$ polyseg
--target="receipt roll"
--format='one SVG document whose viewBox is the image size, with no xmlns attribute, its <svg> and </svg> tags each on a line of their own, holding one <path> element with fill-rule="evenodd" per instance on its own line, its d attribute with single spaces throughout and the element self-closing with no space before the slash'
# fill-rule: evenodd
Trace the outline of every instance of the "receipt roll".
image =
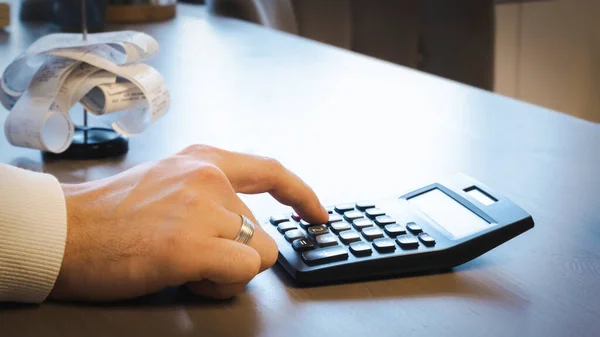
<svg viewBox="0 0 600 337">
<path fill-rule="evenodd" d="M 87 42 L 81 41 L 80 34 L 51 34 L 37 41 L 7 67 L 0 78 L 0 101 L 10 112 L 5 124 L 5 134 L 9 142 L 16 146 L 39 149 L 44 151 L 58 153 L 65 151 L 71 143 L 74 133 L 74 126 L 69 112 L 78 102 L 122 135 L 129 136 L 139 134 L 168 111 L 170 104 L 170 95 L 162 75 L 153 68 L 143 63 L 158 52 L 158 44 L 153 38 L 143 33 L 126 31 L 125 32 L 90 34 Z"/>
</svg>

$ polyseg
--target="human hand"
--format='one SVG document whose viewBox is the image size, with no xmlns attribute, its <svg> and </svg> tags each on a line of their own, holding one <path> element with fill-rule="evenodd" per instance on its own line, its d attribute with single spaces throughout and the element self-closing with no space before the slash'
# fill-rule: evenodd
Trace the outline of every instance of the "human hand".
<svg viewBox="0 0 600 337">
<path fill-rule="evenodd" d="M 232 152 L 206 146 L 197 145 L 157 162 L 141 165 L 109 178 L 78 184 L 63 184 L 68 214 L 68 234 L 62 266 L 50 298 L 60 300 L 115 300 L 131 298 L 156 292 L 167 287 L 185 285 L 197 294 L 215 298 L 229 298 L 241 292 L 252 278 L 277 262 L 278 249 L 274 241 L 261 227 L 246 205 L 237 197 L 236 192 L 248 194 L 268 192 L 281 203 L 292 206 L 300 216 L 310 222 L 325 223 L 329 216 L 311 188 L 299 178 L 273 159 Z M 254 237 L 245 245 L 234 240 L 242 224 L 240 214 L 246 216 L 256 225 Z"/>
</svg>

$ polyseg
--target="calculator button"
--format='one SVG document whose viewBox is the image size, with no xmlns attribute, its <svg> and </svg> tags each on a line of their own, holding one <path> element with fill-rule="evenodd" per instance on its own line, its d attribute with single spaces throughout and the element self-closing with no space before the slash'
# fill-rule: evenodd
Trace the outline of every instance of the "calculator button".
<svg viewBox="0 0 600 337">
<path fill-rule="evenodd" d="M 343 219 L 340 215 L 336 214 L 330 214 L 328 224 L 330 224 L 336 222 L 342 221 Z"/>
<path fill-rule="evenodd" d="M 275 226 L 281 223 L 289 220 L 287 215 L 273 215 L 275 216 L 271 216 L 270 219 L 271 224 Z"/>
<path fill-rule="evenodd" d="M 387 253 L 395 251 L 396 247 L 394 241 L 394 240 L 386 238 L 379 238 L 381 239 L 376 239 L 373 241 L 373 245 L 377 250 L 378 252 L 383 253 Z"/>
<path fill-rule="evenodd" d="M 383 236 L 383 231 L 380 229 L 376 227 L 371 227 L 363 229 L 362 233 L 365 238 L 370 241 L 371 241 L 378 238 L 382 238 Z"/>
<path fill-rule="evenodd" d="M 300 219 L 300 226 L 305 229 L 306 229 L 311 226 L 313 226 L 313 224 L 309 223 L 306 221 L 302 219 L 301 221 Z"/>
<path fill-rule="evenodd" d="M 399 235 L 406 234 L 406 228 L 398 224 L 389 224 L 384 227 L 384 231 L 391 237 L 395 237 Z"/>
<path fill-rule="evenodd" d="M 370 245 L 362 241 L 358 242 L 354 242 L 350 244 L 349 248 L 352 253 L 356 256 L 367 256 L 372 254 L 372 249 Z"/>
<path fill-rule="evenodd" d="M 303 239 L 297 239 L 292 242 L 292 246 L 296 251 L 301 252 L 314 249 L 316 247 L 315 246 L 312 241 L 309 240 L 305 238 L 301 238 Z"/>
<path fill-rule="evenodd" d="M 334 262 L 341 261 L 348 259 L 348 254 L 346 250 L 343 246 L 338 245 L 330 247 L 318 249 L 307 251 L 302 253 L 302 258 L 305 263 L 309 265 L 323 264 L 328 263 Z"/>
<path fill-rule="evenodd" d="M 348 223 L 344 222 L 337 222 L 330 225 L 332 226 L 330 227 L 333 232 L 337 234 L 343 231 L 346 231 L 352 228 L 350 226 Z"/>
<path fill-rule="evenodd" d="M 341 205 L 336 205 L 335 208 L 334 208 L 337 213 L 343 214 L 348 211 L 354 210 L 354 205 L 352 204 L 339 204 Z"/>
<path fill-rule="evenodd" d="M 299 215 L 294 211 L 291 217 L 292 217 L 292 219 L 296 221 L 300 221 L 301 219 Z"/>
<path fill-rule="evenodd" d="M 287 221 L 279 224 L 277 228 L 280 233 L 284 233 L 289 230 L 297 229 L 296 225 L 293 223 L 289 221 Z"/>
<path fill-rule="evenodd" d="M 292 230 L 286 231 L 284 236 L 288 242 L 292 242 L 297 239 L 305 238 L 305 235 L 300 230 L 296 229 L 294 230 Z"/>
<path fill-rule="evenodd" d="M 418 235 L 419 240 L 425 245 L 429 247 L 434 246 L 435 244 L 435 240 L 430 236 L 426 233 L 422 233 Z"/>
<path fill-rule="evenodd" d="M 371 227 L 374 225 L 373 222 L 367 219 L 358 219 L 353 222 L 353 226 L 358 230 L 361 231 L 365 228 Z"/>
<path fill-rule="evenodd" d="M 379 216 L 375 218 L 375 223 L 380 226 L 384 226 L 390 224 L 396 223 L 396 222 L 392 217 L 385 215 L 383 216 Z"/>
<path fill-rule="evenodd" d="M 401 248 L 404 249 L 414 249 L 418 247 L 419 245 L 417 239 L 411 236 L 401 236 L 396 238 L 396 240 Z"/>
<path fill-rule="evenodd" d="M 309 235 L 315 236 L 329 233 L 329 232 L 326 226 L 322 225 L 315 225 L 317 226 L 312 226 L 308 227 L 307 231 Z"/>
<path fill-rule="evenodd" d="M 408 222 L 410 223 L 407 223 L 406 227 L 411 233 L 416 234 L 422 232 L 422 228 L 420 226 L 413 222 Z"/>
<path fill-rule="evenodd" d="M 356 204 L 356 209 L 361 210 L 359 211 L 364 211 L 367 209 L 376 207 L 374 203 L 366 202 L 359 202 L 357 203 Z"/>
<path fill-rule="evenodd" d="M 331 234 L 322 234 L 324 235 L 319 235 L 316 237 L 316 241 L 319 246 L 324 247 L 333 246 L 338 244 L 338 243 L 335 236 Z"/>
<path fill-rule="evenodd" d="M 385 212 L 382 210 L 378 208 L 370 208 L 365 211 L 366 214 L 368 218 L 374 219 L 379 216 L 385 215 Z"/>
<path fill-rule="evenodd" d="M 344 212 L 343 218 L 350 222 L 351 222 L 357 219 L 364 218 L 364 215 L 359 211 L 349 211 L 345 213 Z"/>
<path fill-rule="evenodd" d="M 353 242 L 360 241 L 361 241 L 361 239 L 358 233 L 354 231 L 348 230 L 349 231 L 344 231 L 339 234 L 340 239 L 343 243 L 347 245 Z"/>
</svg>

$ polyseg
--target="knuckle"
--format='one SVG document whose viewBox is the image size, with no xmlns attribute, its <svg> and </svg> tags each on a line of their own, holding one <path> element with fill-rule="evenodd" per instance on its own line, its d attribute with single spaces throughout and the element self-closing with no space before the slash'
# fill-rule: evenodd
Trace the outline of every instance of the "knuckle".
<svg viewBox="0 0 600 337">
<path fill-rule="evenodd" d="M 267 171 L 270 172 L 268 184 L 272 187 L 277 186 L 284 175 L 285 169 L 284 165 L 278 160 L 274 158 L 266 157 L 265 162 Z"/>
<path fill-rule="evenodd" d="M 151 166 L 151 170 L 164 176 L 168 173 L 172 173 L 175 169 L 179 169 L 189 167 L 190 158 L 180 155 L 171 156 L 161 159 Z"/>
<path fill-rule="evenodd" d="M 202 144 L 193 144 L 186 147 L 186 148 L 181 151 L 181 153 L 186 154 L 198 154 L 214 152 L 217 149 L 213 147 L 208 145 Z"/>
<path fill-rule="evenodd" d="M 227 152 L 222 149 L 213 146 L 202 144 L 194 144 L 187 147 L 179 153 L 180 155 L 206 161 L 215 162 Z"/>
<path fill-rule="evenodd" d="M 265 157 L 264 159 L 266 163 L 270 170 L 272 170 L 276 172 L 282 171 L 284 168 L 283 164 L 278 160 L 274 158 L 269 157 Z"/>
<path fill-rule="evenodd" d="M 221 183 L 228 180 L 227 178 L 220 168 L 215 165 L 207 163 L 202 163 L 196 167 L 193 171 L 192 178 L 195 180 L 210 183 Z"/>
</svg>

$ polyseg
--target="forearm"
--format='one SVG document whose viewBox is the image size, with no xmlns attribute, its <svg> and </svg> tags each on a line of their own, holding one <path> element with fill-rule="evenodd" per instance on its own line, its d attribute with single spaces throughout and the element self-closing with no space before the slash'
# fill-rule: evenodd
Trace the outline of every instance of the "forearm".
<svg viewBox="0 0 600 337">
<path fill-rule="evenodd" d="M 5 165 L 0 163 L 0 302 L 6 301 L 39 303 L 46 299 L 52 288 L 60 270 L 67 235 L 67 215 L 61 186 L 55 178 L 46 174 L 32 172 Z"/>
</svg>

